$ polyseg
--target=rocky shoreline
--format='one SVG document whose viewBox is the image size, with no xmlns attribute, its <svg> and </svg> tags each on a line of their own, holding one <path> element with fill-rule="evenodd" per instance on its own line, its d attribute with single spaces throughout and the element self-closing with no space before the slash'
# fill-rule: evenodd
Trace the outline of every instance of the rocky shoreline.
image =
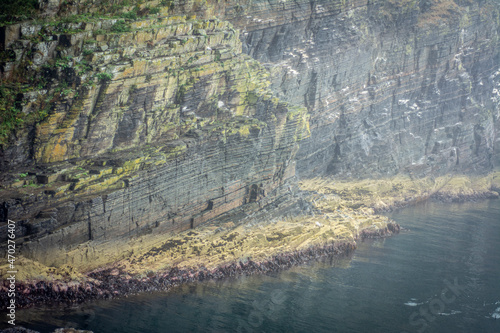
<svg viewBox="0 0 500 333">
<path fill-rule="evenodd" d="M 85 282 L 54 282 L 38 281 L 16 284 L 17 295 L 16 300 L 18 308 L 25 308 L 40 304 L 49 305 L 79 303 L 92 300 L 114 298 L 143 292 L 166 291 L 183 284 L 215 279 L 216 280 L 244 275 L 263 274 L 280 271 L 302 264 L 325 257 L 347 255 L 356 249 L 356 241 L 348 242 L 340 241 L 286 253 L 276 254 L 263 261 L 258 261 L 234 262 L 209 269 L 205 267 L 191 268 L 181 268 L 175 267 L 167 271 L 160 271 L 140 278 L 131 276 L 121 268 L 113 267 L 95 271 L 88 274 Z M 400 232 L 400 226 L 395 223 L 388 223 L 386 228 L 375 230 L 362 230 L 357 240 L 386 237 Z M 3 309 L 7 303 L 7 281 L 3 282 L 0 299 Z"/>
<path fill-rule="evenodd" d="M 435 177 L 414 178 L 407 175 L 402 175 L 381 179 L 345 180 L 337 180 L 319 177 L 301 181 L 301 189 L 313 194 L 322 201 L 327 205 L 319 204 L 320 208 L 325 207 L 345 207 L 354 209 L 365 208 L 372 209 L 372 213 L 379 214 L 388 212 L 428 200 L 432 200 L 446 203 L 455 202 L 464 202 L 499 198 L 500 188 L 500 171 L 496 170 L 487 175 L 479 176 L 468 176 L 460 174 Z"/>
<path fill-rule="evenodd" d="M 499 199 L 499 193 L 500 189 L 496 189 L 496 191 L 490 191 L 478 193 L 468 194 L 459 194 L 437 193 L 430 197 L 433 200 L 446 203 L 458 203 L 478 201 L 488 199 Z"/>
<path fill-rule="evenodd" d="M 486 191 L 470 193 L 471 194 L 458 193 L 438 192 L 426 197 L 422 197 L 416 198 L 403 202 L 397 202 L 388 207 L 378 208 L 374 209 L 374 213 L 381 214 L 404 208 L 420 202 L 424 202 L 428 200 L 437 202 L 446 203 L 458 203 L 473 202 L 490 199 L 498 199 L 500 196 L 498 192 L 500 192 L 500 188 L 495 191 Z"/>
<path fill-rule="evenodd" d="M 500 175 L 497 171 L 486 178 L 473 179 L 460 176 L 451 178 L 414 180 L 395 178 L 382 180 L 343 182 L 330 179 L 313 179 L 300 183 L 304 199 L 312 210 L 307 214 L 277 220 L 264 209 L 259 216 L 244 220 L 236 225 L 228 219 L 164 238 L 143 238 L 133 243 L 124 244 L 118 251 L 129 250 L 129 254 L 124 258 L 102 263 L 96 263 L 93 269 L 87 269 L 76 265 L 72 267 L 80 276 L 53 277 L 41 275 L 23 279 L 16 284 L 18 309 L 41 304 L 81 303 L 85 301 L 118 297 L 144 292 L 165 291 L 186 283 L 254 274 L 263 274 L 282 270 L 327 256 L 336 256 L 351 253 L 356 247 L 356 241 L 389 236 L 398 233 L 402 228 L 388 218 L 374 214 L 389 211 L 427 200 L 435 200 L 443 202 L 459 202 L 498 198 L 498 181 Z M 0 296 L 0 307 L 5 309 L 7 302 L 7 281 L 3 280 Z M 100 255 L 107 256 L 104 250 Z"/>
</svg>

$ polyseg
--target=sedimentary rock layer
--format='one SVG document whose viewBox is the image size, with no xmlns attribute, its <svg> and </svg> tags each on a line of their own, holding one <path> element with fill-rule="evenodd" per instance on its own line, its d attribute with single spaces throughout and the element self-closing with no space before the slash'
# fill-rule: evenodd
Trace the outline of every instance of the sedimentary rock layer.
<svg viewBox="0 0 500 333">
<path fill-rule="evenodd" d="M 439 175 L 454 171 L 485 172 L 499 162 L 498 148 L 500 68 L 499 48 L 498 4 L 492 1 L 375 1 L 357 0 L 335 1 L 250 1 L 238 2 L 228 14 L 230 21 L 241 30 L 244 51 L 264 64 L 272 74 L 272 87 L 282 99 L 306 106 L 311 114 L 311 137 L 303 142 L 297 156 L 299 173 L 304 177 L 323 173 L 344 177 L 375 177 L 406 173 L 416 175 Z"/>
<path fill-rule="evenodd" d="M 26 22 L 11 25 L 4 29 L 4 47 L 15 57 L 4 65 L 3 77 L 10 85 L 2 87 L 5 94 L 18 93 L 23 102 L 17 119 L 25 121 L 25 126 L 19 126 L 3 141 L 2 160 L 4 190 L 0 191 L 2 220 L 10 219 L 17 222 L 17 241 L 23 254 L 49 265 L 57 265 L 64 261 L 65 253 L 85 242 L 106 242 L 152 232 L 161 233 L 192 228 L 243 204 L 255 202 L 265 206 L 291 190 L 286 182 L 295 175 L 294 157 L 300 140 L 309 135 L 308 117 L 304 108 L 291 106 L 275 98 L 269 88 L 268 74 L 259 63 L 242 53 L 238 33 L 230 23 L 214 19 L 200 20 L 191 17 L 167 15 L 168 13 L 127 22 L 113 18 L 88 18 L 84 21 L 54 25 L 50 23 Z M 5 223 L 1 229 L 5 237 Z M 20 74 L 32 76 L 23 79 Z"/>
</svg>

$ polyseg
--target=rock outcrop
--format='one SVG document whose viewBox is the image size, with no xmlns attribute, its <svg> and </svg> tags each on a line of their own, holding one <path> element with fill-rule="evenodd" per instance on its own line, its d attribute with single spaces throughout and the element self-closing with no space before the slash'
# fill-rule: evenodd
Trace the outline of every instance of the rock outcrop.
<svg viewBox="0 0 500 333">
<path fill-rule="evenodd" d="M 500 80 L 499 7 L 494 0 L 335 0 L 153 1 L 109 0 L 40 1 L 37 21 L 10 22 L 1 27 L 1 84 L 0 168 L 2 172 L 0 199 L 0 220 L 16 219 L 23 254 L 49 265 L 61 264 L 60 254 L 88 241 L 99 243 L 148 233 L 186 230 L 247 203 L 257 202 L 256 208 L 283 201 L 292 190 L 296 167 L 300 176 L 373 177 L 401 174 L 413 176 L 436 176 L 454 172 L 486 172 L 498 165 Z M 1 235 L 6 235 L 6 225 L 1 225 Z"/>
<path fill-rule="evenodd" d="M 307 110 L 279 101 L 269 90 L 268 74 L 258 62 L 243 54 L 237 31 L 227 21 L 168 15 L 168 7 L 162 7 L 166 14 L 129 21 L 100 17 L 78 16 L 83 22 L 56 23 L 23 22 L 4 27 L 6 54 L 12 54 L 12 61 L 6 63 L 2 74 L 6 84 L 2 88 L 5 95 L 17 94 L 11 106 L 20 110 L 11 121 L 24 121 L 4 141 L 2 152 L 2 167 L 5 173 L 3 183 L 7 187 L 0 192 L 2 200 L 2 220 L 10 219 L 18 222 L 18 243 L 23 241 L 22 254 L 51 266 L 61 264 L 59 258 L 82 243 L 110 241 L 146 233 L 176 231 L 192 228 L 245 203 L 257 202 L 264 207 L 290 192 L 288 180 L 294 176 L 294 157 L 300 140 L 309 135 Z"/>
</svg>

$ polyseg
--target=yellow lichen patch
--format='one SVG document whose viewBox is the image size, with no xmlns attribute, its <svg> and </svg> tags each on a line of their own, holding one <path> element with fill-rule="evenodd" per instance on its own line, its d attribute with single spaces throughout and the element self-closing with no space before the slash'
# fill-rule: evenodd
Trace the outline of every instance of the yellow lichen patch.
<svg viewBox="0 0 500 333">
<path fill-rule="evenodd" d="M 75 187 L 75 189 L 85 188 L 86 189 L 86 193 L 97 193 L 101 191 L 108 190 L 114 188 L 113 184 L 114 185 L 116 185 L 122 177 L 113 175 L 108 175 L 97 180 L 99 181 L 92 184 L 88 184 L 88 182 L 82 183 L 77 183 Z M 119 183 L 117 187 L 122 187 L 121 183 Z"/>
<path fill-rule="evenodd" d="M 240 127 L 238 131 L 241 136 L 245 136 L 245 137 L 249 135 L 250 134 L 249 127 L 250 126 L 247 125 Z"/>
<path fill-rule="evenodd" d="M 113 264 L 122 267 L 128 274 L 145 274 L 149 271 L 157 271 L 176 267 L 201 267 L 213 268 L 227 263 L 249 259 L 261 261 L 274 255 L 338 242 L 353 241 L 362 228 L 384 229 L 389 220 L 385 217 L 360 213 L 347 209 L 318 216 L 301 216 L 273 221 L 248 221 L 236 225 L 232 222 L 214 222 L 176 234 L 162 235 L 155 233 L 130 240 L 102 243 L 88 242 L 75 249 L 53 258 L 55 267 L 50 268 L 29 260 L 29 269 L 19 268 L 23 271 L 20 280 L 65 278 L 82 279 L 81 273 Z"/>
<path fill-rule="evenodd" d="M 309 123 L 310 115 L 308 114 L 306 109 L 302 109 L 298 114 L 294 115 L 292 119 L 296 118 L 297 124 L 296 128 L 296 132 L 294 136 L 294 141 L 299 141 L 309 137 L 310 135 L 310 125 Z M 289 119 L 289 113 L 286 118 Z"/>
<path fill-rule="evenodd" d="M 499 194 L 491 190 L 497 189 L 500 182 L 500 172 L 496 171 L 484 177 L 473 177 L 461 175 L 414 179 L 407 176 L 397 176 L 389 178 L 375 180 L 371 179 L 349 181 L 330 178 L 314 178 L 301 181 L 300 186 L 304 190 L 322 195 L 326 200 L 319 200 L 315 203 L 320 207 L 332 209 L 339 207 L 348 207 L 357 209 L 368 208 L 378 210 L 386 210 L 425 200 L 433 195 L 451 200 L 462 200 L 468 197 L 494 197 Z"/>
<path fill-rule="evenodd" d="M 133 67 L 134 75 L 139 74 L 145 73 L 147 65 L 147 61 L 145 60 L 134 60 L 133 63 Z"/>
<path fill-rule="evenodd" d="M 75 268 L 69 265 L 63 265 L 60 267 L 52 267 L 46 266 L 36 261 L 31 260 L 21 256 L 16 256 L 16 280 L 19 281 L 41 280 L 52 281 L 61 281 L 82 280 L 85 276 L 76 270 Z M 0 266 L 0 270 L 2 273 L 9 271 L 8 264 Z M 6 277 L 9 275 L 4 275 L 1 277 Z"/>
<path fill-rule="evenodd" d="M 44 156 L 42 159 L 43 162 L 52 162 L 64 160 L 63 159 L 67 151 L 67 145 L 61 142 L 63 138 L 60 138 L 58 143 L 56 143 L 51 151 L 48 156 Z"/>
<path fill-rule="evenodd" d="M 208 268 L 212 268 L 235 261 L 250 259 L 260 261 L 277 254 L 306 249 L 312 246 L 319 246 L 329 244 L 335 241 L 354 241 L 360 229 L 357 218 L 373 228 L 384 228 L 389 219 L 384 217 L 359 215 L 353 211 L 343 210 L 344 215 L 316 217 L 298 217 L 291 219 L 268 222 L 242 224 L 235 227 L 231 224 L 225 225 L 210 224 L 172 236 L 146 251 L 134 251 L 133 255 L 116 263 L 132 274 L 143 274 L 149 270 L 155 271 L 167 269 L 174 266 L 187 268 L 204 266 Z M 344 222 L 345 216 L 349 216 L 352 221 L 348 223 Z M 148 241 L 143 237 L 143 243 Z"/>
</svg>

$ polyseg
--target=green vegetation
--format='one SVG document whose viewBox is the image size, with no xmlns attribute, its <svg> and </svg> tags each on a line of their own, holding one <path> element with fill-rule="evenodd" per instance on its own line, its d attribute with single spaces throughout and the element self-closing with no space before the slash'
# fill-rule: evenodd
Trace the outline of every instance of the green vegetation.
<svg viewBox="0 0 500 333">
<path fill-rule="evenodd" d="M 160 8 L 158 7 L 153 7 L 155 8 L 150 8 L 149 10 L 149 14 L 154 15 L 158 14 L 159 12 L 160 14 Z"/>
<path fill-rule="evenodd" d="M 96 76 L 101 82 L 110 81 L 112 79 L 112 75 L 109 73 L 103 72 L 105 73 L 100 73 L 96 74 Z"/>
<path fill-rule="evenodd" d="M 62 2 L 57 14 L 58 18 L 55 22 L 52 18 L 48 23 L 52 25 L 57 24 L 86 22 L 94 19 L 103 18 L 117 17 L 133 20 L 151 15 L 156 15 L 161 12 L 161 8 L 165 7 L 171 10 L 174 8 L 174 0 L 162 0 L 158 5 L 156 1 L 153 6 L 144 6 L 145 0 L 104 0 L 96 4 L 92 4 L 94 11 L 91 13 L 85 13 L 85 9 L 82 10 L 82 6 L 89 6 L 90 4 L 83 1 L 78 4 L 73 1 L 66 0 Z M 34 18 L 44 20 L 38 17 L 39 5 L 39 0 L 0 0 L 0 26 L 11 24 L 15 22 Z M 80 7 L 81 14 L 73 14 L 75 7 Z M 61 32 L 67 32 L 63 26 Z"/>
<path fill-rule="evenodd" d="M 10 78 L 9 82 L 5 82 L 0 85 L 0 144 L 7 144 L 12 133 L 22 127 L 25 128 L 42 121 L 47 117 L 54 103 L 64 98 L 68 97 L 77 98 L 79 93 L 75 90 L 75 83 L 72 78 L 75 72 L 80 75 L 92 69 L 86 61 L 81 61 L 74 66 L 72 56 L 63 56 L 44 64 L 42 67 L 35 70 L 29 69 L 33 64 L 29 58 L 31 54 L 29 50 L 22 59 Z M 21 112 L 24 98 L 26 93 L 36 90 L 42 90 L 46 88 L 46 93 L 38 95 L 31 105 L 26 105 L 26 109 Z M 49 78 L 58 76 L 58 84 L 54 86 Z"/>
<path fill-rule="evenodd" d="M 92 67 L 87 61 L 83 60 L 78 63 L 77 63 L 75 67 L 77 70 L 77 74 L 80 75 L 81 75 L 92 70 Z"/>
<path fill-rule="evenodd" d="M 38 0 L 0 0 L 0 24 L 5 23 L 9 21 L 14 21 L 27 19 L 34 16 L 38 8 Z"/>
<path fill-rule="evenodd" d="M 0 87 L 0 144 L 4 144 L 6 143 L 11 132 L 23 123 L 22 115 L 20 111 L 19 106 L 15 105 L 16 97 L 18 93 L 21 88 L 20 84 L 2 84 Z"/>
<path fill-rule="evenodd" d="M 83 21 L 85 21 L 86 15 L 80 15 L 75 14 L 61 18 L 61 21 L 58 23 L 77 23 Z"/>
<path fill-rule="evenodd" d="M 129 25 L 123 20 L 119 20 L 111 27 L 111 31 L 114 32 L 120 33 L 124 32 L 128 32 L 132 30 L 131 29 Z"/>
<path fill-rule="evenodd" d="M 28 184 L 26 184 L 21 187 L 26 188 L 28 187 L 31 188 L 39 188 L 43 186 L 42 184 L 38 184 L 31 182 Z"/>
<path fill-rule="evenodd" d="M 62 57 L 56 60 L 55 65 L 55 67 L 59 67 L 65 69 L 71 67 L 70 62 L 72 62 L 72 57 L 70 56 L 65 56 L 67 57 Z"/>
<path fill-rule="evenodd" d="M 106 31 L 102 29 L 95 29 L 94 31 L 93 29 L 93 34 L 94 36 L 101 35 L 105 35 L 106 33 Z"/>
<path fill-rule="evenodd" d="M 70 88 L 65 89 L 61 90 L 60 94 L 63 96 L 67 96 L 75 92 L 74 91 L 74 90 Z"/>
<path fill-rule="evenodd" d="M 43 68 L 48 69 L 60 68 L 65 69 L 72 67 L 72 65 L 73 57 L 69 56 L 63 56 L 65 57 L 60 57 L 51 63 L 45 64 L 44 63 Z"/>
<path fill-rule="evenodd" d="M 34 43 L 45 42 L 50 41 L 51 39 L 45 32 L 43 28 L 37 33 L 37 35 L 30 38 L 30 41 Z"/>
<path fill-rule="evenodd" d="M 16 55 L 14 51 L 12 50 L 3 50 L 5 51 L 0 51 L 0 62 L 8 62 L 13 61 L 16 59 Z"/>
<path fill-rule="evenodd" d="M 131 11 L 129 12 L 123 13 L 121 16 L 126 19 L 135 20 L 137 19 L 137 11 Z"/>
</svg>

